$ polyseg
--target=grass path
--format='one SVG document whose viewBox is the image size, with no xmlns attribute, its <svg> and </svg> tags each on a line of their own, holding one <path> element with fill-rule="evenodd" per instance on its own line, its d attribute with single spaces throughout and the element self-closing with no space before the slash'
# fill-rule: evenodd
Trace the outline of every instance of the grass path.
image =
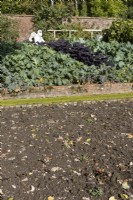
<svg viewBox="0 0 133 200">
<path fill-rule="evenodd" d="M 20 99 L 16 98 L 12 99 L 6 99 L 0 100 L 0 106 L 8 106 L 25 105 L 41 104 L 45 104 L 62 103 L 72 102 L 85 101 L 91 101 L 108 100 L 126 99 L 133 99 L 133 93 L 126 93 L 122 94 L 107 94 L 93 95 L 77 96 L 73 96 L 65 97 L 67 96 L 59 97 L 41 98 L 30 98 Z"/>
</svg>

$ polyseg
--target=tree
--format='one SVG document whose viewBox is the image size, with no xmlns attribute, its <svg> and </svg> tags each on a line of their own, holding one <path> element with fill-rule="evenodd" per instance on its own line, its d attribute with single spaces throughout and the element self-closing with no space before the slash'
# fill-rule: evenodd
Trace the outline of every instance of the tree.
<svg viewBox="0 0 133 200">
<path fill-rule="evenodd" d="M 2 0 L 1 3 L 1 11 L 4 15 L 5 13 L 12 14 L 32 14 L 41 7 L 44 6 L 52 7 L 58 5 L 67 6 L 71 3 L 73 10 L 73 15 L 87 16 L 106 17 L 122 17 L 133 18 L 133 5 L 132 0 L 84 0 Z"/>
<path fill-rule="evenodd" d="M 90 9 L 91 14 L 92 16 L 101 17 L 99 16 L 108 17 L 120 17 L 126 14 L 127 6 L 125 6 L 122 0 L 109 0 L 111 1 L 107 0 L 90 0 L 90 4 L 89 4 L 91 8 Z"/>
</svg>

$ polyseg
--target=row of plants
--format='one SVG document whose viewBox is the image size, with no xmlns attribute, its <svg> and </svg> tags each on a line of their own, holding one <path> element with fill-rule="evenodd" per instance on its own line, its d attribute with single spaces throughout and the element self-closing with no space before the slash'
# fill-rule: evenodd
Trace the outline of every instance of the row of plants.
<svg viewBox="0 0 133 200">
<path fill-rule="evenodd" d="M 49 46 L 58 52 L 66 53 L 70 55 L 71 58 L 75 58 L 74 59 L 84 63 L 85 64 L 89 66 L 93 65 L 97 66 L 101 66 L 99 65 L 103 64 L 112 66 L 113 64 L 110 58 L 99 52 L 95 52 L 90 49 L 90 48 L 79 42 L 70 43 L 68 40 L 61 39 L 63 40 L 52 41 L 47 43 L 48 47 Z"/>
<path fill-rule="evenodd" d="M 67 44 L 66 50 L 68 48 L 70 52 L 60 51 L 53 50 L 50 42 L 42 46 L 31 44 L 25 43 L 14 45 L 11 52 L 5 49 L 5 55 L 3 54 L 1 58 L 0 69 L 0 88 L 7 88 L 9 92 L 19 92 L 28 88 L 32 86 L 45 86 L 60 85 L 83 84 L 87 82 L 98 83 L 103 83 L 107 81 L 118 82 L 133 82 L 133 45 L 130 43 L 122 43 L 114 42 L 110 43 L 100 42 L 93 40 L 83 41 L 85 40 L 81 39 L 75 43 L 65 41 L 61 44 Z M 71 53 L 73 50 L 76 57 L 72 58 Z M 60 43 L 60 41 L 55 41 L 55 45 L 57 48 L 57 43 Z M 89 62 L 85 62 L 84 59 L 89 59 L 91 60 Z M 98 55 L 99 62 L 95 63 Z M 107 60 L 112 60 L 111 65 Z M 78 51 L 80 52 L 79 59 L 78 58 Z M 11 48 L 11 43 L 8 47 Z M 52 42 L 53 47 L 54 46 L 54 42 Z M 87 52 L 86 55 L 85 48 Z M 81 59 L 83 55 L 83 59 Z"/>
</svg>

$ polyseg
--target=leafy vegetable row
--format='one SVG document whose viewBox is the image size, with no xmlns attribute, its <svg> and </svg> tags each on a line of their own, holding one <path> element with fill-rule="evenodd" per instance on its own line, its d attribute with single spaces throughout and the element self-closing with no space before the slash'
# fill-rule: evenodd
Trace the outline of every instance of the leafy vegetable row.
<svg viewBox="0 0 133 200">
<path fill-rule="evenodd" d="M 69 44 L 66 49 L 74 46 L 75 50 L 73 55 L 78 54 L 78 50 L 80 45 L 79 42 L 85 44 L 80 47 L 84 49 L 84 54 L 80 54 L 80 58 L 82 59 L 82 55 L 86 60 L 86 55 L 85 48 L 88 54 L 88 59 L 93 60 L 93 62 L 89 64 L 84 64 L 85 62 L 78 61 L 72 58 L 69 53 L 65 53 L 64 49 L 62 53 L 63 46 L 58 52 L 47 46 L 39 46 L 31 44 L 23 43 L 13 47 L 9 45 L 9 48 L 4 50 L 5 54 L 3 53 L 1 58 L 0 69 L 0 88 L 7 88 L 9 92 L 25 90 L 31 86 L 60 85 L 68 85 L 80 83 L 82 84 L 87 82 L 100 83 L 104 83 L 105 81 L 122 82 L 133 82 L 133 46 L 129 43 L 125 44 L 113 43 L 106 43 L 94 41 L 84 41 L 82 40 L 77 43 Z M 97 55 L 106 58 L 111 58 L 114 66 L 107 65 L 105 61 L 109 60 L 103 59 L 103 63 L 100 58 L 99 66 L 93 63 L 98 60 Z M 78 48 L 75 47 L 78 43 Z M 89 57 L 89 54 L 94 55 Z M 102 55 L 107 55 L 105 57 Z M 64 47 L 65 50 L 65 44 Z"/>
<path fill-rule="evenodd" d="M 80 42 L 70 43 L 69 41 L 65 40 L 61 39 L 63 40 L 59 40 L 47 43 L 50 47 L 59 52 L 66 53 L 68 53 L 70 56 L 71 57 L 89 66 L 93 65 L 97 66 L 101 66 L 99 65 L 103 64 L 112 66 L 113 64 L 109 58 L 110 57 L 106 56 L 102 53 L 98 52 L 94 52 L 88 47 L 83 44 L 79 43 Z"/>
</svg>

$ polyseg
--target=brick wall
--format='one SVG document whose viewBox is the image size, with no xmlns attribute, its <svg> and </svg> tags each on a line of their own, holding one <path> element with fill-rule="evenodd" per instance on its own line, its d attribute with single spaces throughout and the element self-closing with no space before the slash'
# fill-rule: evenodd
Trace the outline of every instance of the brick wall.
<svg viewBox="0 0 133 200">
<path fill-rule="evenodd" d="M 82 95 L 86 95 L 101 94 L 105 94 L 122 93 L 129 93 L 133 92 L 133 83 L 106 83 L 102 85 L 103 84 L 92 84 L 88 83 L 84 85 L 62 86 L 60 86 L 46 87 L 42 88 L 42 92 L 40 88 L 34 88 L 30 93 L 31 97 L 33 95 L 39 96 L 37 95 L 39 94 L 45 97 L 65 96 Z"/>
<path fill-rule="evenodd" d="M 72 22 L 79 22 L 83 27 L 87 29 L 88 28 L 102 29 L 109 28 L 112 23 L 115 19 L 116 18 L 107 18 L 91 17 L 72 17 Z M 33 30 L 32 15 L 13 15 L 9 17 L 17 21 L 19 26 L 19 30 L 20 38 L 19 36 L 18 41 L 28 40 L 30 34 Z"/>
<path fill-rule="evenodd" d="M 18 41 L 28 40 L 27 39 L 29 38 L 30 34 L 33 30 L 33 26 L 32 17 L 34 16 L 30 15 L 13 15 L 11 16 L 7 16 L 10 18 L 14 20 L 18 23 L 19 31 L 19 36 Z"/>
<path fill-rule="evenodd" d="M 103 29 L 101 30 L 109 28 L 114 20 L 116 20 L 116 18 L 108 18 L 92 17 L 73 17 L 72 20 L 72 22 L 79 22 L 83 27 L 87 29 L 88 27 L 88 29 L 90 28 L 99 29 Z"/>
<path fill-rule="evenodd" d="M 84 85 L 60 86 L 53 86 L 37 87 L 33 87 L 28 89 L 28 90 L 21 93 L 20 92 L 15 94 L 18 98 L 26 98 L 47 97 L 67 96 L 72 96 L 85 95 L 102 94 L 106 94 L 125 93 L 129 93 L 133 92 L 133 83 L 106 83 L 102 85 L 103 84 L 92 84 L 88 83 Z M 9 98 L 13 95 L 9 96 L 11 95 L 7 92 L 7 89 L 1 89 L 0 92 L 0 98 Z"/>
</svg>

